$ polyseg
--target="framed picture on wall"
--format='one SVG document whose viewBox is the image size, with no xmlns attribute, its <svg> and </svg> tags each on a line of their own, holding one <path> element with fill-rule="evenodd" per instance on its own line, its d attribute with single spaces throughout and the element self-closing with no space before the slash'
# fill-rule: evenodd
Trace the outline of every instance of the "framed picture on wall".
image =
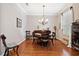
<svg viewBox="0 0 79 59">
<path fill-rule="evenodd" d="M 17 28 L 21 28 L 22 26 L 22 19 L 18 18 L 16 18 L 17 24 Z"/>
</svg>

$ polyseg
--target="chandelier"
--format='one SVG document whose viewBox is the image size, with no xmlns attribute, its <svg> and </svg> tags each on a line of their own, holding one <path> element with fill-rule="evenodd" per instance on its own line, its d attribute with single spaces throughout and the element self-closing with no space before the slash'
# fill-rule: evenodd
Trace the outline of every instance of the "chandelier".
<svg viewBox="0 0 79 59">
<path fill-rule="evenodd" d="M 45 18 L 44 11 L 45 5 L 43 5 L 43 18 L 39 20 L 38 19 L 39 23 L 42 23 L 40 24 L 44 25 L 48 23 L 48 19 Z"/>
</svg>

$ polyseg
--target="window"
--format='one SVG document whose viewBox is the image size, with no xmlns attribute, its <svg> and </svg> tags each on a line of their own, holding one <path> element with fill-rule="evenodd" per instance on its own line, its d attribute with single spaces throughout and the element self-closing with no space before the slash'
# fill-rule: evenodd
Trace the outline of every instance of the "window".
<svg viewBox="0 0 79 59">
<path fill-rule="evenodd" d="M 69 9 L 62 14 L 61 15 L 61 29 L 63 30 L 63 34 L 67 36 L 69 36 L 71 32 L 71 26 L 73 18 L 72 15 L 72 9 Z"/>
</svg>

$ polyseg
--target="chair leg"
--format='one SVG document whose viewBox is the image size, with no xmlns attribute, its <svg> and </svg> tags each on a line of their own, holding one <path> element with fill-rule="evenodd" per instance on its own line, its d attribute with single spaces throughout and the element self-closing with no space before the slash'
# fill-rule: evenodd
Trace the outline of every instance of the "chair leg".
<svg viewBox="0 0 79 59">
<path fill-rule="evenodd" d="M 7 56 L 9 56 L 9 48 L 7 51 Z"/>
<path fill-rule="evenodd" d="M 5 49 L 4 56 L 7 56 L 8 52 L 8 49 Z"/>
<path fill-rule="evenodd" d="M 41 45 L 43 48 L 44 46 L 44 42 L 42 40 Z"/>
<path fill-rule="evenodd" d="M 54 39 L 51 39 L 52 43 L 52 45 L 54 45 L 53 40 Z"/>
<path fill-rule="evenodd" d="M 7 50 L 7 48 L 4 53 L 4 56 L 6 56 Z"/>
<path fill-rule="evenodd" d="M 19 56 L 18 51 L 19 46 L 16 47 L 16 52 L 17 56 Z"/>
<path fill-rule="evenodd" d="M 33 39 L 33 44 L 35 41 L 35 39 Z"/>
</svg>

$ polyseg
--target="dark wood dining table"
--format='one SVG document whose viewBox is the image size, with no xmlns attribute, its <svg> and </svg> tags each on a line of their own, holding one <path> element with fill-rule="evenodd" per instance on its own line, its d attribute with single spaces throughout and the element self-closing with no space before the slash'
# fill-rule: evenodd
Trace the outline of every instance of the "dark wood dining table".
<svg viewBox="0 0 79 59">
<path fill-rule="evenodd" d="M 38 44 L 45 47 L 46 46 L 47 46 L 50 39 L 50 35 L 51 31 L 49 30 L 35 30 L 35 32 L 34 30 L 32 34 L 34 35 L 32 36 L 38 38 L 36 39 L 37 43 L 40 43 Z M 34 43 L 34 40 L 33 41 Z"/>
</svg>

